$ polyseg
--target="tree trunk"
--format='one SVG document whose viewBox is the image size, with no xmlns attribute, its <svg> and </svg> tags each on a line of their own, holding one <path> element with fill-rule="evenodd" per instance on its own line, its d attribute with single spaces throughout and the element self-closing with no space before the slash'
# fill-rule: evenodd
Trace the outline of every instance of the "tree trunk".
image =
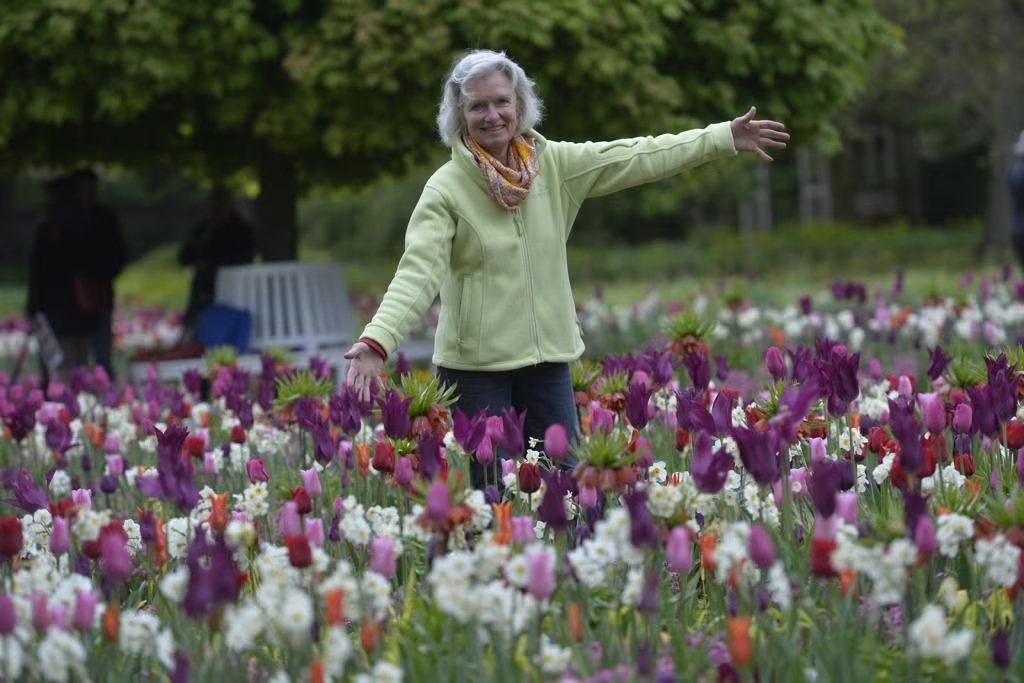
<svg viewBox="0 0 1024 683">
<path fill-rule="evenodd" d="M 263 147 L 260 152 L 258 166 L 260 192 L 256 204 L 256 234 L 259 251 L 264 261 L 289 261 L 298 259 L 298 234 L 297 215 L 298 187 L 296 163 L 294 157 Z"/>
</svg>

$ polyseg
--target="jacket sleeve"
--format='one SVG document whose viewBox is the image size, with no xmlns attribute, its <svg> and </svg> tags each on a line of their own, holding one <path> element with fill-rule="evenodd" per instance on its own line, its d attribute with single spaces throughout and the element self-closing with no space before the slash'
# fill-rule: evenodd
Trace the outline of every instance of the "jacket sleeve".
<svg viewBox="0 0 1024 683">
<path fill-rule="evenodd" d="M 587 198 L 601 196 L 669 177 L 712 160 L 736 154 L 730 122 L 721 122 L 704 128 L 653 137 L 641 137 L 607 142 L 557 143 L 563 169 L 562 176 L 565 189 L 577 206 Z"/>
<path fill-rule="evenodd" d="M 454 217 L 444 197 L 434 189 L 427 185 L 414 209 L 406 231 L 405 248 L 395 274 L 375 314 L 360 336 L 369 338 L 379 343 L 389 356 L 393 355 L 411 326 L 423 316 L 433 301 L 450 269 L 450 258 L 455 229 Z"/>
</svg>

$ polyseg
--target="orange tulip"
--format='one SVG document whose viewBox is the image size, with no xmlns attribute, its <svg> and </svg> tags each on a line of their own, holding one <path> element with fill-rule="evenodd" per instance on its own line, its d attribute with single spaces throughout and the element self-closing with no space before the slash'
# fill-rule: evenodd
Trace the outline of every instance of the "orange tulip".
<svg viewBox="0 0 1024 683">
<path fill-rule="evenodd" d="M 341 587 L 329 589 L 324 593 L 325 607 L 325 620 L 328 625 L 337 625 L 342 623 L 344 619 L 344 591 Z"/>
<path fill-rule="evenodd" d="M 567 615 L 570 633 L 576 642 L 582 641 L 582 631 L 581 604 L 578 602 L 571 602 L 568 606 L 568 610 Z"/>
<path fill-rule="evenodd" d="M 324 667 L 322 659 L 318 658 L 310 664 L 310 679 L 311 683 L 324 683 Z"/>
<path fill-rule="evenodd" d="M 168 560 L 168 555 L 166 533 L 163 519 L 158 516 L 155 519 L 156 539 L 154 540 L 153 547 L 154 558 L 158 565 L 164 565 Z"/>
<path fill-rule="evenodd" d="M 741 666 L 749 664 L 754 656 L 750 634 L 751 617 L 746 615 L 726 616 L 726 623 L 728 639 L 728 650 L 734 664 Z"/>
<path fill-rule="evenodd" d="M 361 476 L 367 476 L 369 472 L 370 459 L 369 448 L 368 444 L 364 443 L 357 443 L 356 448 L 357 458 L 359 470 Z"/>
<path fill-rule="evenodd" d="M 107 603 L 102 620 L 102 631 L 104 636 L 108 641 L 117 642 L 119 630 L 119 604 L 115 601 L 111 601 Z"/>
<path fill-rule="evenodd" d="M 511 513 L 511 502 L 505 502 L 503 503 L 492 503 L 492 507 L 498 526 L 498 530 L 493 539 L 495 543 L 502 545 L 507 545 L 511 542 L 512 536 Z"/>
<path fill-rule="evenodd" d="M 216 530 L 221 530 L 225 529 L 228 523 L 228 512 L 227 508 L 228 494 L 227 492 L 219 494 L 215 493 L 211 495 L 211 509 L 207 521 L 211 527 Z"/>
<path fill-rule="evenodd" d="M 839 586 L 841 594 L 845 596 L 852 589 L 856 589 L 856 584 L 855 583 L 857 576 L 856 572 L 852 568 L 848 567 L 839 574 Z"/>
<path fill-rule="evenodd" d="M 701 561 L 703 569 L 707 571 L 714 571 L 717 566 L 714 555 L 717 544 L 717 539 L 714 533 L 710 532 L 706 532 L 699 535 L 699 543 L 701 554 Z"/>
<path fill-rule="evenodd" d="M 382 634 L 382 625 L 380 621 L 373 620 L 363 622 L 361 632 L 361 644 L 365 652 L 372 653 L 376 648 Z"/>
</svg>

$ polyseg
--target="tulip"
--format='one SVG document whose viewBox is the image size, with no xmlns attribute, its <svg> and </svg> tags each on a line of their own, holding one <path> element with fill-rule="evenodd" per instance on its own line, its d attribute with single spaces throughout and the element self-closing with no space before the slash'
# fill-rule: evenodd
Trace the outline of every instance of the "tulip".
<svg viewBox="0 0 1024 683">
<path fill-rule="evenodd" d="M 32 621 L 33 627 L 39 632 L 44 634 L 49 627 L 50 621 L 49 607 L 46 592 L 38 591 L 31 596 Z"/>
<path fill-rule="evenodd" d="M 837 574 L 831 562 L 831 554 L 835 550 L 837 543 L 833 538 L 815 537 L 811 541 L 811 556 L 810 565 L 812 574 L 824 577 L 835 577 Z"/>
<path fill-rule="evenodd" d="M 528 462 L 524 462 L 520 465 L 518 474 L 519 490 L 523 493 L 530 495 L 538 491 L 541 483 L 540 472 L 538 466 Z"/>
<path fill-rule="evenodd" d="M 89 489 L 76 489 L 71 492 L 72 502 L 74 506 L 80 508 L 91 509 L 92 497 L 92 491 Z"/>
<path fill-rule="evenodd" d="M 477 449 L 474 454 L 479 463 L 486 466 L 492 463 L 494 459 L 493 444 L 492 440 L 485 435 L 480 441 Z"/>
<path fill-rule="evenodd" d="M 519 544 L 525 544 L 534 538 L 534 522 L 532 517 L 528 516 L 513 516 L 511 520 L 512 542 Z"/>
<path fill-rule="evenodd" d="M 993 663 L 1000 669 L 1006 669 L 1010 664 L 1012 660 L 1012 655 L 1009 638 L 1010 634 L 1008 630 L 1004 629 L 997 629 L 991 637 L 990 646 Z"/>
<path fill-rule="evenodd" d="M 586 508 L 591 508 L 596 506 L 598 502 L 598 493 L 596 489 L 590 487 L 583 486 L 579 487 L 578 500 L 580 506 Z"/>
<path fill-rule="evenodd" d="M 278 525 L 280 533 L 284 536 L 295 535 L 301 533 L 301 522 L 296 501 L 286 501 L 282 506 L 279 515 Z"/>
<path fill-rule="evenodd" d="M 393 539 L 385 537 L 374 537 L 370 543 L 370 553 L 369 568 L 373 571 L 386 577 L 390 578 L 394 576 L 396 569 L 396 560 L 394 550 L 394 543 Z"/>
<path fill-rule="evenodd" d="M 251 458 L 246 464 L 246 470 L 249 480 L 253 483 L 270 481 L 263 458 Z"/>
<path fill-rule="evenodd" d="M 296 504 L 297 512 L 302 515 L 312 512 L 312 501 L 310 496 L 304 486 L 299 486 L 292 490 L 292 499 Z"/>
<path fill-rule="evenodd" d="M 778 347 L 772 346 L 766 350 L 764 359 L 766 367 L 773 380 L 779 381 L 785 378 L 787 373 L 787 368 L 785 358 L 782 352 Z"/>
<path fill-rule="evenodd" d="M 810 455 L 811 463 L 814 464 L 825 459 L 827 456 L 826 444 L 824 439 L 820 437 L 814 437 L 810 439 Z"/>
<path fill-rule="evenodd" d="M 49 547 L 54 556 L 59 557 L 68 551 L 70 544 L 69 530 L 67 520 L 63 517 L 54 517 L 52 520 L 52 528 L 49 543 Z"/>
<path fill-rule="evenodd" d="M 590 429 L 591 433 L 602 432 L 609 433 L 613 430 L 615 422 L 615 412 L 594 404 L 590 411 Z"/>
<path fill-rule="evenodd" d="M 549 458 L 558 463 L 565 458 L 569 450 L 569 444 L 566 430 L 564 426 L 558 423 L 554 423 L 546 429 L 544 437 L 544 449 Z"/>
<path fill-rule="evenodd" d="M 120 440 L 119 435 L 115 432 L 108 432 L 105 436 L 103 445 L 104 453 L 113 454 L 120 450 Z"/>
<path fill-rule="evenodd" d="M 527 567 L 527 584 L 526 588 L 528 593 L 541 600 L 547 599 L 553 594 L 555 586 L 553 551 L 549 548 L 542 546 L 530 546 L 525 552 Z"/>
<path fill-rule="evenodd" d="M 318 547 L 323 547 L 325 536 L 323 521 L 320 517 L 304 517 L 304 526 L 305 534 L 310 543 Z"/>
<path fill-rule="evenodd" d="M 748 551 L 750 558 L 756 566 L 763 569 L 769 567 L 775 562 L 776 556 L 775 550 L 770 537 L 764 527 L 759 524 L 753 524 L 750 529 L 750 536 L 748 542 Z"/>
<path fill-rule="evenodd" d="M 130 576 L 133 568 L 133 560 L 126 547 L 127 537 L 120 528 L 105 527 L 100 536 L 100 566 L 106 576 L 111 579 L 122 580 Z"/>
<path fill-rule="evenodd" d="M 0 636 L 6 636 L 11 634 L 15 629 L 17 622 L 17 614 L 14 602 L 10 595 L 6 593 L 0 593 Z"/>
<path fill-rule="evenodd" d="M 402 456 L 395 461 L 394 472 L 395 482 L 401 486 L 408 486 L 413 479 L 414 475 L 412 460 L 409 456 Z"/>
<path fill-rule="evenodd" d="M 936 392 L 930 393 L 922 393 L 918 395 L 918 400 L 920 404 L 925 426 L 928 431 L 937 434 L 945 430 L 946 424 L 946 415 L 945 406 L 942 397 Z"/>
<path fill-rule="evenodd" d="M 933 555 L 938 550 L 938 545 L 936 535 L 936 526 L 931 517 L 926 515 L 919 518 L 915 527 L 914 538 L 914 542 L 920 552 L 927 556 Z"/>
<path fill-rule="evenodd" d="M 203 461 L 202 468 L 202 472 L 209 474 L 216 474 L 218 468 L 217 459 L 213 451 L 203 453 L 202 457 Z"/>
<path fill-rule="evenodd" d="M 118 454 L 109 454 L 105 456 L 107 472 L 110 476 L 117 478 L 123 474 L 125 466 L 125 462 L 123 456 Z"/>
<path fill-rule="evenodd" d="M 21 522 L 17 517 L 11 516 L 0 517 L 0 561 L 11 558 L 19 554 L 23 547 L 23 535 Z"/>
<path fill-rule="evenodd" d="M 955 433 L 970 433 L 972 429 L 973 419 L 973 411 L 972 407 L 969 403 L 961 402 L 956 405 L 952 420 L 952 428 Z"/>
<path fill-rule="evenodd" d="M 322 485 L 316 467 L 308 469 L 300 469 L 300 476 L 303 482 L 303 487 L 311 498 L 319 498 L 322 494 Z"/>
<path fill-rule="evenodd" d="M 99 602 L 99 594 L 93 590 L 85 591 L 76 591 L 76 599 L 71 621 L 72 628 L 82 631 L 87 631 L 93 629 L 96 619 L 96 609 Z"/>
<path fill-rule="evenodd" d="M 446 521 L 450 511 L 450 494 L 447 483 L 438 481 L 432 484 L 427 493 L 425 511 L 428 519 L 435 522 L 441 522 Z"/>
<path fill-rule="evenodd" d="M 374 448 L 374 454 L 371 462 L 372 466 L 377 472 L 390 473 L 394 470 L 396 463 L 395 451 L 393 446 L 388 440 L 380 440 L 375 443 Z"/>
<path fill-rule="evenodd" d="M 305 534 L 300 533 L 291 535 L 285 536 L 285 543 L 288 554 L 290 564 L 297 568 L 304 568 L 312 565 L 312 552 L 309 540 Z"/>
<path fill-rule="evenodd" d="M 666 545 L 666 561 L 671 570 L 680 574 L 689 572 L 693 564 L 692 542 L 689 529 L 681 524 L 672 528 L 669 533 Z"/>
<path fill-rule="evenodd" d="M 858 516 L 858 494 L 854 491 L 842 491 L 836 493 L 835 500 L 835 514 L 846 523 L 852 525 L 856 525 Z"/>
</svg>

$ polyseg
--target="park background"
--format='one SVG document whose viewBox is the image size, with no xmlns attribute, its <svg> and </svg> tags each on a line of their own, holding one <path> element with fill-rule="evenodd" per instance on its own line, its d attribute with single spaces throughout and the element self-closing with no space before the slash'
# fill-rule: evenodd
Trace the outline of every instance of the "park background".
<svg viewBox="0 0 1024 683">
<path fill-rule="evenodd" d="M 652 134 L 733 118 L 755 103 L 761 116 L 786 121 L 794 143 L 769 166 L 747 159 L 704 167 L 667 182 L 587 202 L 573 232 L 570 266 L 579 295 L 634 301 L 653 287 L 669 298 L 684 298 L 712 281 L 735 297 L 784 300 L 838 278 L 889 281 L 898 269 L 922 296 L 955 289 L 963 271 L 1017 265 L 1009 243 L 1010 207 L 1005 175 L 1024 116 L 1023 2 L 1016 0 L 907 2 L 902 0 L 598 1 L 582 4 L 551 1 L 442 3 L 415 1 L 231 0 L 223 3 L 42 0 L 17 3 L 0 18 L 0 236 L 0 316 L 21 313 L 32 229 L 42 215 L 42 184 L 47 178 L 86 163 L 101 170 L 101 198 L 120 214 L 132 260 L 116 287 L 122 313 L 143 306 L 184 307 L 189 274 L 175 262 L 177 246 L 203 214 L 205 188 L 216 179 L 239 191 L 243 211 L 254 221 L 264 260 L 331 259 L 342 264 L 353 296 L 380 296 L 401 251 L 405 224 L 425 179 L 447 156 L 433 129 L 439 86 L 454 56 L 470 46 L 506 49 L 535 79 L 548 111 L 540 130 L 547 136 L 578 140 Z"/>
</svg>

